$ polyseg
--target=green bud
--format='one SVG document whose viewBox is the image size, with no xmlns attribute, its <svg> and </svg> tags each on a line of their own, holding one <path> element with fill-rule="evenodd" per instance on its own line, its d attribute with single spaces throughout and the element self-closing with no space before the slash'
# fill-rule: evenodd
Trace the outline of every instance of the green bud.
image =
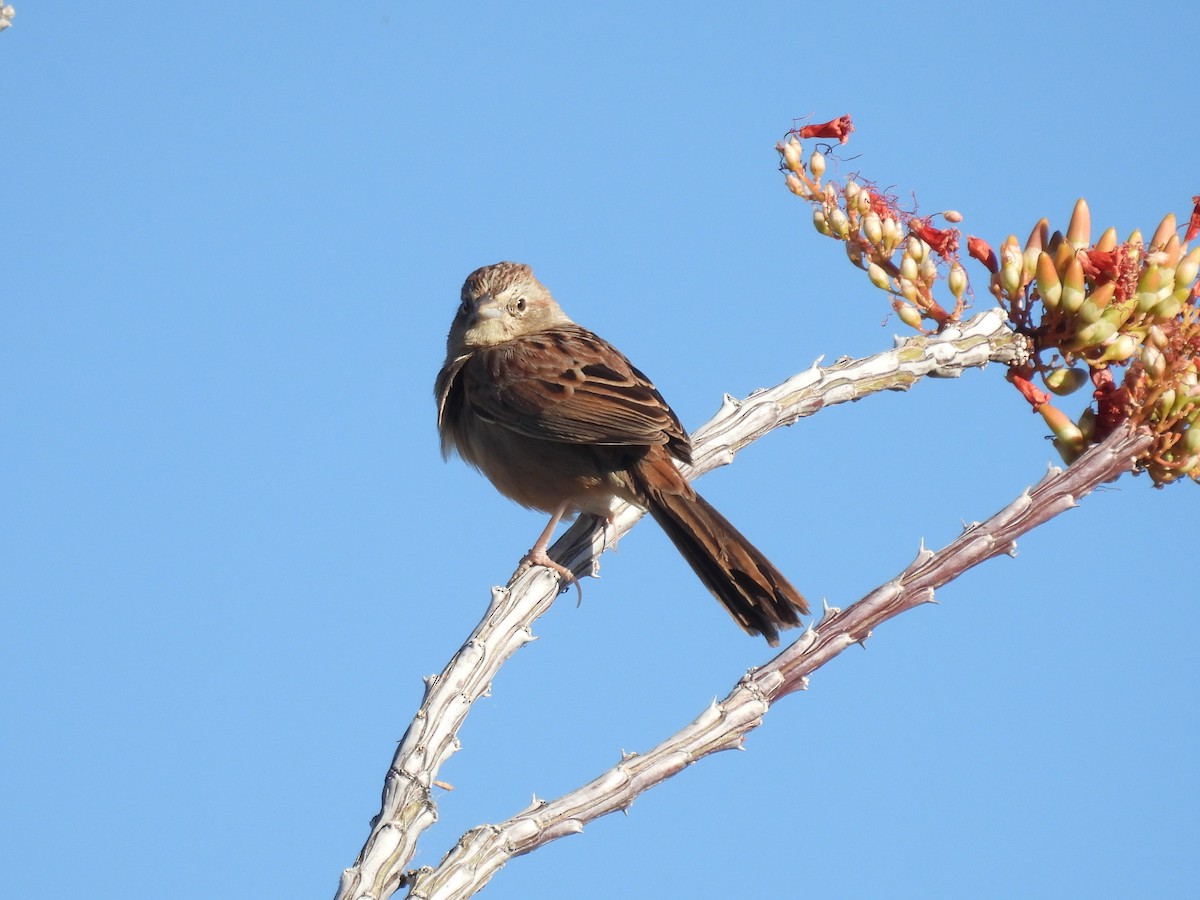
<svg viewBox="0 0 1200 900">
<path fill-rule="evenodd" d="M 1043 375 L 1043 380 L 1049 390 L 1057 395 L 1064 396 L 1071 394 L 1088 381 L 1087 372 L 1080 368 L 1072 368 L 1058 367 Z"/>
</svg>

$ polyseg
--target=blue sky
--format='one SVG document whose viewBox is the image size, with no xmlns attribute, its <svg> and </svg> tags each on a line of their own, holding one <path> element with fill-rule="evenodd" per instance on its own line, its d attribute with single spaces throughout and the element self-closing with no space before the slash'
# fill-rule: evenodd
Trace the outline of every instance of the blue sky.
<svg viewBox="0 0 1200 900">
<path fill-rule="evenodd" d="M 891 346 L 881 295 L 809 226 L 809 211 L 783 189 L 772 146 L 796 117 L 854 115 L 853 167 L 931 210 L 959 208 L 966 230 L 997 242 L 1047 214 L 1060 227 L 1082 194 L 1098 227 L 1150 229 L 1198 192 L 1190 7 L 1140 17 L 1113 3 L 996 7 L 861 3 L 843 10 L 759 4 L 735 11 L 697 4 L 403 4 L 376 0 L 348 6 L 17 3 L 13 28 L 1 34 L 4 492 L 0 610 L 0 854 L 11 896 L 111 898 L 163 886 L 173 896 L 328 897 L 360 846 L 391 754 L 421 696 L 421 676 L 441 669 L 544 523 L 438 452 L 431 389 L 463 276 L 496 259 L 529 261 L 574 318 L 612 340 L 655 380 L 689 429 L 714 413 L 724 392 L 742 396 L 811 364 Z M 988 563 L 816 675 L 808 692 L 782 701 L 740 753 L 709 758 L 613 817 L 503 869 L 486 896 L 1181 897 L 1190 894 L 1199 827 L 1194 484 L 1154 492 L 1146 479 L 1125 479 L 1021 542 L 1019 558 Z M 565 594 L 471 715 L 442 778 L 453 784 L 415 863 L 434 863 L 463 831 L 569 789 L 678 729 L 768 652 L 736 629 L 651 522 L 643 524 L 585 587 L 582 607 Z M 938 547 L 1036 481 L 1053 455 L 1040 426 L 995 368 L 826 411 L 762 441 L 698 486 L 808 594 L 844 606 L 900 569 L 924 541 Z"/>
</svg>

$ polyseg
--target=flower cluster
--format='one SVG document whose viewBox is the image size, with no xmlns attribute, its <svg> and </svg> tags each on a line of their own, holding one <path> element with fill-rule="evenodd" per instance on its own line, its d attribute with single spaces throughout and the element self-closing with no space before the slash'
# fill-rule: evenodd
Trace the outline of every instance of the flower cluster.
<svg viewBox="0 0 1200 900">
<path fill-rule="evenodd" d="M 818 146 L 805 157 L 800 139 L 811 137 L 835 137 L 843 143 L 853 127 L 846 116 L 831 122 L 794 129 L 776 148 L 781 156 L 788 189 L 813 205 L 813 224 L 819 233 L 844 243 L 846 253 L 853 264 L 866 272 L 871 283 L 891 296 L 891 306 L 903 323 L 923 333 L 941 328 L 962 316 L 967 276 L 957 260 L 958 230 L 935 228 L 930 219 L 900 210 L 895 198 L 850 175 L 843 182 L 823 181 L 827 158 Z M 933 295 L 943 267 L 949 267 L 945 278 L 954 302 L 948 311 Z M 948 211 L 938 214 L 949 222 L 962 221 L 958 213 Z M 934 328 L 928 330 L 923 323 L 930 322 Z"/>
<path fill-rule="evenodd" d="M 1189 251 L 1186 244 L 1200 228 L 1200 201 L 1182 241 L 1174 215 L 1166 215 L 1148 242 L 1135 230 L 1123 243 L 1111 227 L 1092 244 L 1089 209 L 1082 199 L 1076 205 L 1066 231 L 1050 233 L 1046 219 L 1039 221 L 1023 246 L 1010 234 L 996 255 L 984 242 L 974 240 L 971 253 L 991 271 L 989 288 L 1018 329 L 1030 339 L 1033 353 L 1028 364 L 1010 371 L 1008 377 L 1049 425 L 1060 454 L 1069 462 L 1124 421 L 1145 426 L 1156 435 L 1156 442 L 1142 464 L 1158 485 L 1188 476 L 1200 482 L 1200 388 L 1197 356 L 1200 349 L 1200 281 L 1200 246 Z M 1075 421 L 1053 406 L 1050 396 L 1033 385 L 1036 376 L 1053 395 L 1067 395 L 1090 383 L 1093 401 Z"/>
<path fill-rule="evenodd" d="M 1051 232 L 1046 218 L 1038 222 L 1023 246 L 1012 234 L 995 250 L 981 238 L 968 237 L 967 252 L 989 272 L 989 290 L 1032 346 L 1029 362 L 1008 371 L 1008 379 L 1048 424 L 1059 452 L 1068 463 L 1123 422 L 1146 427 L 1157 439 L 1140 463 L 1159 486 L 1186 476 L 1200 482 L 1200 286 L 1200 249 L 1186 246 L 1200 231 L 1200 197 L 1193 197 L 1194 209 L 1182 239 L 1174 215 L 1167 215 L 1147 243 L 1137 230 L 1121 243 L 1111 227 L 1092 244 L 1089 208 L 1083 200 L 1078 202 L 1065 232 Z M 834 138 L 843 143 L 852 129 L 848 116 L 826 123 L 794 129 L 777 146 L 788 190 L 810 203 L 817 232 L 842 242 L 852 263 L 866 272 L 871 284 L 887 293 L 900 321 L 922 332 L 940 329 L 962 317 L 969 289 L 967 275 L 957 257 L 958 229 L 933 227 L 932 219 L 899 209 L 896 199 L 852 175 L 840 180 L 824 180 L 830 144 L 806 151 L 803 138 Z M 1053 405 L 1051 395 L 1068 395 L 1087 384 L 1092 387 L 1092 402 L 1074 419 Z M 942 305 L 933 294 L 942 277 L 954 303 Z M 951 224 L 962 221 L 959 213 L 948 211 L 937 214 Z"/>
</svg>

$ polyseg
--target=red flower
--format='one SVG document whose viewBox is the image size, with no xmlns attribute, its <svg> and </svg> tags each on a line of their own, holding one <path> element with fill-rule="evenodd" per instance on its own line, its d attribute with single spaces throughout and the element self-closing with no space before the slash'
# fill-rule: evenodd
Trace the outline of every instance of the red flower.
<svg viewBox="0 0 1200 900">
<path fill-rule="evenodd" d="M 1184 243 L 1188 243 L 1200 233 L 1200 195 L 1196 195 L 1192 197 L 1194 206 L 1190 218 L 1187 230 L 1183 239 Z"/>
<path fill-rule="evenodd" d="M 1085 275 L 1094 281 L 1107 282 L 1116 279 L 1120 273 L 1121 257 L 1126 256 L 1123 246 L 1106 252 L 1092 248 L 1079 254 L 1081 265 Z"/>
<path fill-rule="evenodd" d="M 844 143 L 848 140 L 848 136 L 854 129 L 849 115 L 844 115 L 836 119 L 824 123 L 803 126 L 795 131 L 799 138 L 836 138 L 840 143 Z"/>
<path fill-rule="evenodd" d="M 909 230 L 929 245 L 931 249 L 944 260 L 950 259 L 958 250 L 959 233 L 957 229 L 939 229 L 931 225 L 928 220 L 920 219 L 912 219 L 909 223 Z"/>
<path fill-rule="evenodd" d="M 983 239 L 969 235 L 967 244 L 969 255 L 982 263 L 993 273 L 999 270 L 998 260 L 994 251 Z"/>
</svg>

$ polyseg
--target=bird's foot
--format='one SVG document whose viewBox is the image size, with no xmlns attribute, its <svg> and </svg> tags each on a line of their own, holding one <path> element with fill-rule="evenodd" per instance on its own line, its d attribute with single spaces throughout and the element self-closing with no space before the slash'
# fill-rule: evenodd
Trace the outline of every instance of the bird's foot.
<svg viewBox="0 0 1200 900">
<path fill-rule="evenodd" d="M 556 573 L 560 579 L 560 592 L 567 590 L 572 585 L 576 588 L 581 602 L 582 598 L 582 590 L 579 581 L 571 570 L 550 558 L 545 549 L 535 546 L 520 560 L 518 572 L 522 573 L 533 566 L 543 566 Z"/>
</svg>

